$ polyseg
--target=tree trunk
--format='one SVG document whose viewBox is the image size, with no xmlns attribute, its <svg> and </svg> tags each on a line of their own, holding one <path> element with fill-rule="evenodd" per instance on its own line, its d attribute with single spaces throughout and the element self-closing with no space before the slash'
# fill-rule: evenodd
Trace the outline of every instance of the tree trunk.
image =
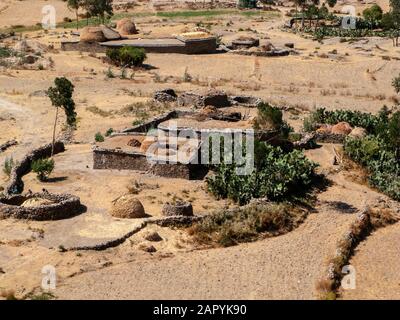
<svg viewBox="0 0 400 320">
<path fill-rule="evenodd" d="M 79 29 L 79 19 L 78 10 L 76 10 L 76 25 L 78 31 Z"/>
<path fill-rule="evenodd" d="M 51 157 L 53 157 L 54 153 L 55 140 L 56 128 L 57 124 L 58 116 L 59 107 L 56 107 L 56 113 L 54 125 L 53 129 L 52 146 Z"/>
</svg>

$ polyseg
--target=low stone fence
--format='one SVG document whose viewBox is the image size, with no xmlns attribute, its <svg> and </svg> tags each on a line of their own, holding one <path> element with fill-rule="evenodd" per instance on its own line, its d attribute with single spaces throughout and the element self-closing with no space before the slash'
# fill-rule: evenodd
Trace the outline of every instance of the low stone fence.
<svg viewBox="0 0 400 320">
<path fill-rule="evenodd" d="M 3 152 L 9 148 L 18 144 L 19 143 L 15 140 L 10 140 L 5 143 L 0 145 L 0 153 Z"/>
<path fill-rule="evenodd" d="M 0 198 L 0 219 L 10 218 L 42 221 L 63 219 L 72 217 L 82 212 L 83 208 L 78 197 L 68 194 L 52 194 L 46 192 L 31 194 L 25 196 L 17 195 Z M 21 206 L 25 201 L 34 198 L 44 199 L 53 202 L 50 204 L 45 204 L 37 206 Z"/>
<path fill-rule="evenodd" d="M 64 51 L 77 51 L 95 53 L 105 53 L 107 48 L 103 46 L 96 42 L 95 43 L 91 43 L 81 42 L 77 40 L 78 41 L 65 41 L 61 42 L 61 49 Z"/>
<path fill-rule="evenodd" d="M 166 113 L 152 119 L 151 120 L 139 125 L 123 130 L 122 133 L 142 132 L 146 133 L 147 132 L 151 129 L 156 129 L 160 123 L 176 118 L 179 116 L 179 111 L 175 110 L 172 111 L 167 113 Z"/>
<path fill-rule="evenodd" d="M 117 149 L 105 149 L 97 147 L 97 146 L 93 148 L 93 169 L 100 169 L 131 170 L 144 171 L 162 177 L 178 178 L 190 180 L 191 179 L 202 179 L 208 171 L 206 167 L 200 164 L 162 163 L 158 163 L 154 161 L 150 161 L 147 157 L 145 153 L 135 152 L 130 152 Z"/>
<path fill-rule="evenodd" d="M 22 160 L 13 167 L 10 176 L 10 180 L 4 191 L 4 194 L 9 195 L 15 194 L 19 194 L 23 191 L 24 187 L 22 177 L 31 171 L 31 165 L 33 161 L 44 158 L 47 158 L 51 156 L 52 144 L 48 144 L 32 151 L 25 156 Z M 65 151 L 65 147 L 63 142 L 57 141 L 54 146 L 54 154 L 56 154 Z"/>
</svg>

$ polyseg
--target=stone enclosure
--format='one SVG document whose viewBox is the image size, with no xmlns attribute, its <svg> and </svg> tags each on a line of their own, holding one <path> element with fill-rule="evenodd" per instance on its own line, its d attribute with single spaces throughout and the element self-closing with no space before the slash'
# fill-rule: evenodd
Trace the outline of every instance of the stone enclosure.
<svg viewBox="0 0 400 320">
<path fill-rule="evenodd" d="M 41 193 L 22 195 L 16 195 L 0 198 L 0 219 L 9 218 L 43 221 L 48 220 L 58 220 L 72 217 L 82 212 L 83 208 L 78 197 L 67 194 L 52 194 L 45 192 Z M 38 200 L 43 201 L 35 204 L 33 203 Z M 30 204 L 29 200 L 35 200 Z"/>
<path fill-rule="evenodd" d="M 205 135 L 210 136 L 214 134 L 228 134 L 227 129 L 233 129 L 230 133 L 233 137 L 233 131 L 239 129 L 245 132 L 253 127 L 248 119 L 244 120 L 241 112 L 231 110 L 226 108 L 244 105 L 245 109 L 250 106 L 255 107 L 259 102 L 258 98 L 248 97 L 229 97 L 223 92 L 211 90 L 204 92 L 185 92 L 178 97 L 172 89 L 155 92 L 154 99 L 160 102 L 174 102 L 180 107 L 185 107 L 185 110 L 176 109 L 137 126 L 112 134 L 109 138 L 93 147 L 93 169 L 137 170 L 164 177 L 187 179 L 202 179 L 208 173 L 208 165 L 203 163 L 202 147 L 204 143 Z M 187 107 L 191 106 L 192 110 L 187 111 Z"/>
</svg>

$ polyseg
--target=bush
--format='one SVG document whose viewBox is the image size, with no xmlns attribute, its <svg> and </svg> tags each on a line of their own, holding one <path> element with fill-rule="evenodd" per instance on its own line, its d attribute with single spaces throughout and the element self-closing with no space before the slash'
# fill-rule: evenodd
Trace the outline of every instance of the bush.
<svg viewBox="0 0 400 320">
<path fill-rule="evenodd" d="M 329 111 L 324 108 L 319 108 L 312 112 L 310 116 L 306 117 L 303 122 L 303 127 L 306 132 L 314 131 L 321 124 L 335 124 L 339 122 L 347 122 L 353 127 L 361 127 L 365 129 L 370 133 L 376 133 L 380 130 L 382 125 L 387 122 L 389 112 L 387 108 L 383 107 L 380 112 L 376 115 L 372 115 L 371 113 L 364 113 L 359 111 L 343 110 L 339 110 Z"/>
<path fill-rule="evenodd" d="M 393 145 L 388 145 L 387 142 L 380 138 L 375 136 L 368 136 L 361 139 L 347 138 L 344 145 L 344 151 L 347 156 L 354 161 L 366 167 L 369 173 L 369 177 L 368 181 L 370 185 L 396 200 L 400 200 L 400 165 L 398 160 L 397 149 L 393 149 Z"/>
<path fill-rule="evenodd" d="M 249 175 L 237 175 L 235 169 L 235 165 L 222 164 L 216 167 L 216 171 L 215 176 L 207 179 L 208 190 L 218 198 L 229 198 L 242 205 L 247 203 L 253 198 L 258 198 L 267 197 L 274 200 L 281 200 L 293 194 L 306 190 L 311 184 L 314 171 L 317 165 L 306 158 L 300 151 L 296 150 L 289 153 L 284 153 L 281 148 L 268 145 L 262 141 L 255 144 L 255 170 Z"/>
<path fill-rule="evenodd" d="M 112 128 L 110 128 L 106 131 L 105 136 L 108 137 L 114 132 L 114 129 Z"/>
<path fill-rule="evenodd" d="M 95 135 L 95 141 L 98 142 L 104 142 L 104 140 L 105 140 L 103 135 L 99 132 L 98 131 Z"/>
<path fill-rule="evenodd" d="M 123 47 L 121 48 L 111 48 L 107 49 L 106 54 L 108 58 L 116 64 L 123 67 L 135 66 L 139 66 L 143 63 L 146 58 L 146 54 L 144 49 L 140 48 L 130 47 Z"/>
<path fill-rule="evenodd" d="M 400 93 L 400 75 L 396 77 L 395 77 L 392 82 L 392 86 L 393 86 L 396 92 L 396 93 Z"/>
<path fill-rule="evenodd" d="M 45 181 L 54 169 L 54 160 L 52 159 L 40 159 L 33 161 L 31 167 L 32 171 L 36 173 L 37 174 L 37 178 L 41 181 Z"/>
<path fill-rule="evenodd" d="M 12 169 L 14 165 L 14 161 L 12 157 L 10 158 L 6 158 L 4 163 L 3 172 L 9 177 L 11 174 Z"/>
<path fill-rule="evenodd" d="M 383 11 L 381 7 L 379 5 L 375 4 L 369 8 L 365 9 L 362 13 L 364 18 L 369 25 L 373 28 L 380 26 L 383 15 Z"/>
<path fill-rule="evenodd" d="M 251 205 L 231 211 L 222 211 L 207 216 L 202 220 L 188 229 L 189 234 L 193 236 L 194 240 L 202 244 L 214 244 L 225 247 L 234 245 L 244 242 L 254 241 L 264 236 L 280 234 L 288 232 L 298 226 L 304 219 L 306 215 L 305 212 L 288 204 L 276 204 L 271 203 L 267 204 L 257 204 Z"/>
</svg>

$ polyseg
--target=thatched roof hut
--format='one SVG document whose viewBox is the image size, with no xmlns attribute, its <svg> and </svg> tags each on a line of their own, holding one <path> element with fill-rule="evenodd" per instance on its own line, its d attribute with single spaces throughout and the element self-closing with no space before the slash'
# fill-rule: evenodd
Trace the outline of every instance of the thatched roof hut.
<svg viewBox="0 0 400 320">
<path fill-rule="evenodd" d="M 80 41 L 83 42 L 93 43 L 96 42 L 103 42 L 107 40 L 105 36 L 101 27 L 86 27 L 81 30 L 80 35 Z"/>
<path fill-rule="evenodd" d="M 133 35 L 138 33 L 134 22 L 133 19 L 125 18 L 117 22 L 117 31 L 122 35 Z"/>
</svg>

